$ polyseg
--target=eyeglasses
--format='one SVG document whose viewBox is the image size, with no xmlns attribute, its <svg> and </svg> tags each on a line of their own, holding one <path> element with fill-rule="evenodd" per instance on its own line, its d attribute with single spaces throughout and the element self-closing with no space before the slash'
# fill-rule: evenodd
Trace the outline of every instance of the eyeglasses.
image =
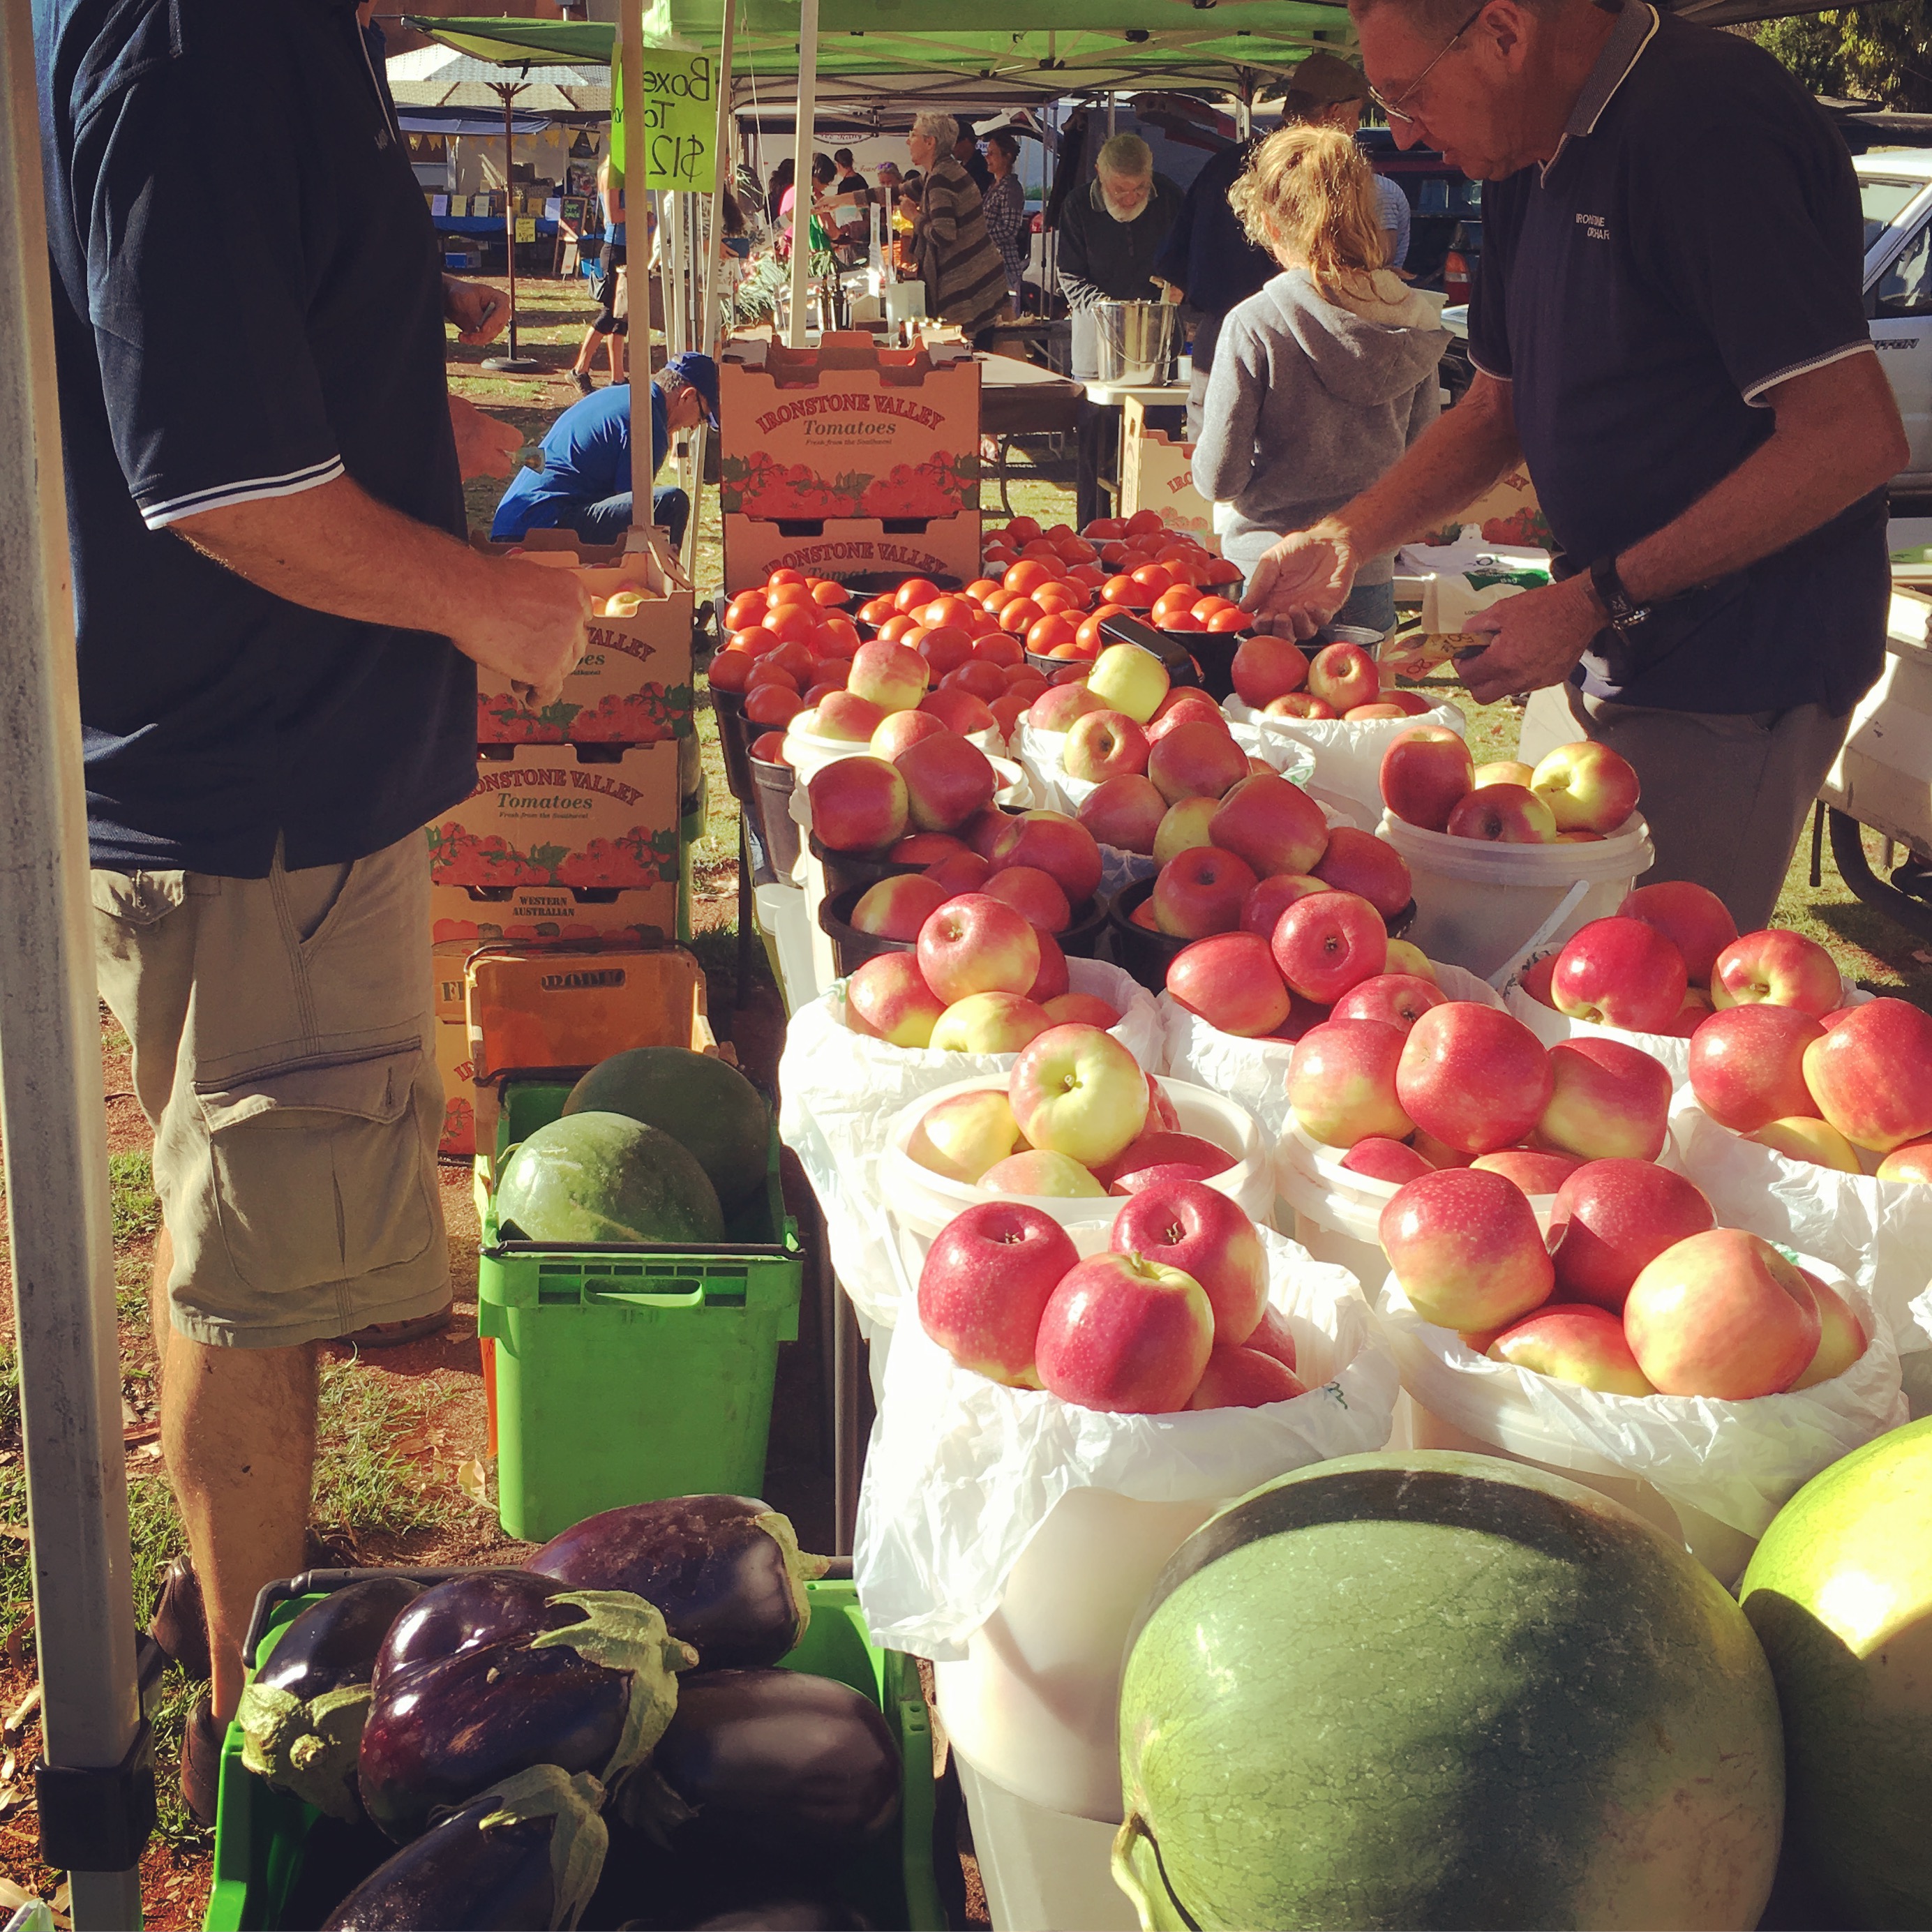
<svg viewBox="0 0 1932 1932">
<path fill-rule="evenodd" d="M 1406 88 L 1394 101 L 1386 99 L 1372 84 L 1368 88 L 1369 98 L 1391 122 L 1411 123 L 1414 117 L 1403 111 L 1403 104 L 1414 98 L 1434 67 L 1453 50 L 1480 16 L 1488 0 L 1484 0 L 1447 40 Z"/>
</svg>

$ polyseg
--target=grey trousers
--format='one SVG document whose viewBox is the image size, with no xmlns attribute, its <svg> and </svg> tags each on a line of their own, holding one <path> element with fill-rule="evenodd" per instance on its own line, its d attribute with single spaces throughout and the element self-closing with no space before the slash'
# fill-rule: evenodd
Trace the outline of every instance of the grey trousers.
<svg viewBox="0 0 1932 1932">
<path fill-rule="evenodd" d="M 1519 757 L 1532 764 L 1557 746 L 1586 736 L 1612 747 L 1637 770 L 1656 860 L 1646 880 L 1688 880 L 1706 886 L 1725 901 L 1742 933 L 1762 928 L 1769 922 L 1813 801 L 1846 736 L 1850 714 L 1832 717 L 1815 704 L 1772 713 L 1703 714 L 1635 706 L 1586 696 L 1568 685 L 1534 692 L 1523 718 Z"/>
</svg>

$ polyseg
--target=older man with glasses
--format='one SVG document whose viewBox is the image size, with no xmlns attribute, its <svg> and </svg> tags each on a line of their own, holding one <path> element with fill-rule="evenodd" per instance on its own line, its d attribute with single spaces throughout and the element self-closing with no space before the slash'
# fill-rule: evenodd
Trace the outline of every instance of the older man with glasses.
<svg viewBox="0 0 1932 1932">
<path fill-rule="evenodd" d="M 1484 250 L 1470 307 L 1471 392 L 1382 481 L 1314 528 L 1286 537 L 1258 568 L 1247 602 L 1304 636 L 1343 602 L 1358 563 L 1451 518 L 1510 467 L 1526 460 L 1559 547 L 1554 584 L 1510 598 L 1473 621 L 1489 640 L 1460 670 L 1479 702 L 1527 692 L 1522 757 L 1586 736 L 1612 746 L 1638 769 L 1658 857 L 1652 879 L 1691 879 L 1718 892 L 1744 930 L 1769 919 L 1810 801 L 1843 743 L 1850 710 L 1882 668 L 1888 592 L 1883 486 L 1906 460 L 1904 434 L 1863 315 L 1859 197 L 1843 141 L 1801 86 L 1762 50 L 1629 0 L 1353 0 L 1364 65 L 1400 146 L 1432 145 L 1486 188 Z"/>
</svg>

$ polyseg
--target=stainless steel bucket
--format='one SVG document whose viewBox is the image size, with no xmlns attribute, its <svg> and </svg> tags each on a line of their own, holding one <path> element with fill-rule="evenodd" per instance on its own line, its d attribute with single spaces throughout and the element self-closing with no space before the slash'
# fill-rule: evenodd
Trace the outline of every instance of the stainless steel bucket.
<svg viewBox="0 0 1932 1932">
<path fill-rule="evenodd" d="M 1147 386 L 1165 382 L 1171 353 L 1176 314 L 1175 305 L 1160 302 L 1107 302 L 1096 304 L 1094 311 L 1096 338 L 1096 380 L 1103 383 Z"/>
</svg>

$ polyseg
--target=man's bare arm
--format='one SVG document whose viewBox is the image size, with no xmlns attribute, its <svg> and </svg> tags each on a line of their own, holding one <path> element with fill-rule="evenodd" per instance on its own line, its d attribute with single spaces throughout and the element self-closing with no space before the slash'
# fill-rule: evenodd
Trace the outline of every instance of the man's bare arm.
<svg viewBox="0 0 1932 1932">
<path fill-rule="evenodd" d="M 234 573 L 292 603 L 359 621 L 445 635 L 472 660 L 532 688 L 543 703 L 553 701 L 582 651 L 590 600 L 574 574 L 512 559 L 488 559 L 452 536 L 379 503 L 349 478 L 342 478 L 296 495 L 226 506 L 181 519 L 170 527 Z"/>
</svg>

